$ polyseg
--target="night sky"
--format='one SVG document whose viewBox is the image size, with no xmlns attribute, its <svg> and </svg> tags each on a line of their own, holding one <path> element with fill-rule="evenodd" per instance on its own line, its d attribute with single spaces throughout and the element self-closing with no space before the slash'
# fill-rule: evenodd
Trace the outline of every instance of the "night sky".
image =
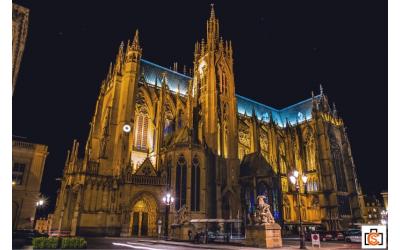
<svg viewBox="0 0 400 250">
<path fill-rule="evenodd" d="M 335 102 L 338 110 L 346 125 L 358 174 L 364 193 L 375 194 L 387 189 L 387 52 L 387 3 L 380 1 L 295 1 L 214 1 L 216 14 L 220 22 L 221 36 L 232 41 L 234 52 L 234 70 L 237 93 L 276 108 L 281 108 L 311 97 L 311 91 L 318 92 L 321 83 L 331 102 Z M 134 32 L 138 27 L 144 58 L 168 68 L 177 60 L 181 72 L 184 64 L 192 66 L 194 43 L 205 36 L 206 22 L 210 13 L 210 1 L 107 1 L 13 1 L 30 9 L 30 19 L 27 41 L 19 75 L 13 98 L 13 135 L 28 137 L 29 141 L 48 145 L 50 154 L 47 159 L 42 182 L 42 193 L 50 198 L 49 211 L 53 209 L 59 184 L 55 179 L 61 176 L 67 150 L 71 148 L 73 139 L 81 141 L 81 155 L 84 148 L 101 81 L 105 77 L 110 62 L 114 61 L 120 42 L 133 38 Z"/>
</svg>

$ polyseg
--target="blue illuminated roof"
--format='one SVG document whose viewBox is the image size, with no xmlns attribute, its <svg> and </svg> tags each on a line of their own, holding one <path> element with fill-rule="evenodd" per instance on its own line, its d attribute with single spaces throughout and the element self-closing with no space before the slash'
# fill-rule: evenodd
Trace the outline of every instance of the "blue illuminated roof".
<svg viewBox="0 0 400 250">
<path fill-rule="evenodd" d="M 299 122 L 311 119 L 312 103 L 312 98 L 300 102 L 285 108 L 279 110 L 268 106 L 237 94 L 236 93 L 238 113 L 245 115 L 251 116 L 254 108 L 254 110 L 258 119 L 264 121 L 269 122 L 272 116 L 273 121 L 282 127 L 286 127 L 286 121 L 293 125 Z M 145 81 L 150 84 L 161 86 L 162 73 L 166 72 L 167 84 L 171 91 L 178 92 L 178 88 L 181 94 L 187 94 L 189 82 L 192 78 L 180 73 L 158 65 L 143 59 L 141 59 L 141 71 L 144 75 Z M 319 95 L 314 98 L 319 99 Z"/>
<path fill-rule="evenodd" d="M 150 84 L 155 85 L 161 86 L 162 78 L 162 73 L 166 73 L 167 85 L 171 91 L 178 92 L 178 88 L 181 94 L 187 94 L 188 84 L 189 86 L 189 80 L 191 80 L 191 77 L 182 74 L 166 68 L 153 63 L 143 59 L 141 59 L 141 74 L 143 71 L 146 82 Z"/>
</svg>

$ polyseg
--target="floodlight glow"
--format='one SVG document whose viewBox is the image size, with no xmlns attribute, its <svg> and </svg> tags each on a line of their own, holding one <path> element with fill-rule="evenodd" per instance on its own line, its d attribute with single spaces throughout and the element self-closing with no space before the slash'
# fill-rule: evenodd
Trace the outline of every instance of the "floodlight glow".
<svg viewBox="0 0 400 250">
<path fill-rule="evenodd" d="M 307 183 L 307 181 L 308 177 L 304 175 L 303 174 L 302 179 L 303 183 Z"/>
<path fill-rule="evenodd" d="M 131 126 L 127 124 L 126 123 L 123 127 L 123 131 L 127 133 L 129 133 L 131 130 Z"/>
<path fill-rule="evenodd" d="M 292 184 L 296 184 L 296 177 L 292 175 L 292 176 L 289 177 L 290 180 Z"/>
</svg>

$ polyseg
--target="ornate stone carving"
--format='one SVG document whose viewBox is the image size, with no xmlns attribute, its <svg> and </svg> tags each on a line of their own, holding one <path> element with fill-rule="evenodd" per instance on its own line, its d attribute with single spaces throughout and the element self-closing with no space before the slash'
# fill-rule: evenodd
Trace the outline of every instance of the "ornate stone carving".
<svg viewBox="0 0 400 250">
<path fill-rule="evenodd" d="M 262 151 L 264 151 L 268 152 L 268 135 L 262 130 L 261 129 L 260 136 L 260 146 Z"/>
<path fill-rule="evenodd" d="M 243 128 L 242 127 L 239 131 L 239 139 L 240 143 L 248 147 L 250 147 L 250 135 L 249 131 Z"/>
<path fill-rule="evenodd" d="M 259 196 L 257 196 L 257 200 L 258 204 L 257 205 L 256 210 L 251 219 L 253 225 L 268 225 L 276 223 L 270 211 L 270 205 L 266 204 L 264 200 L 266 197 L 261 195 Z"/>
<path fill-rule="evenodd" d="M 174 219 L 175 220 L 175 224 L 183 224 L 187 222 L 189 222 L 190 219 L 188 214 L 188 210 L 186 206 L 187 205 L 183 205 L 177 212 Z"/>
</svg>

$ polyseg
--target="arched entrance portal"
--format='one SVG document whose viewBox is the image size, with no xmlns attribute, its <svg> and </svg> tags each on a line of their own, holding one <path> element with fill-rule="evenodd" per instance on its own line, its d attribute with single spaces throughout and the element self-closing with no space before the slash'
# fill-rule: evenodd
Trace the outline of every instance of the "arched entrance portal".
<svg viewBox="0 0 400 250">
<path fill-rule="evenodd" d="M 155 199 L 152 195 L 148 194 L 142 194 L 134 201 L 130 218 L 130 235 L 137 237 L 157 236 L 157 203 Z"/>
</svg>

